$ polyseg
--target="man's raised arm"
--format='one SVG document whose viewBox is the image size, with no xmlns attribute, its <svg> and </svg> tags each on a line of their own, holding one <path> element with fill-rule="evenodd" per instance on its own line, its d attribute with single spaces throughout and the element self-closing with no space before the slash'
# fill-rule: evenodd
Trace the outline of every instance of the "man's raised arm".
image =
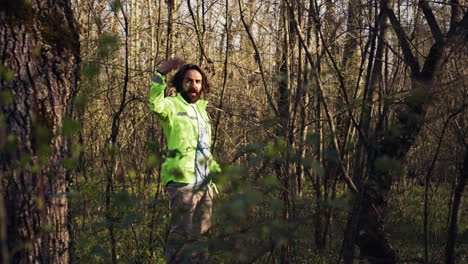
<svg viewBox="0 0 468 264">
<path fill-rule="evenodd" d="M 164 99 L 164 91 L 166 87 L 166 74 L 173 70 L 178 68 L 185 63 L 184 61 L 178 58 L 174 58 L 168 60 L 160 65 L 157 70 L 154 74 L 152 80 L 150 92 L 150 109 L 154 112 L 158 114 L 162 118 L 166 118 L 169 114 L 171 110 L 171 103 L 167 100 Z"/>
</svg>

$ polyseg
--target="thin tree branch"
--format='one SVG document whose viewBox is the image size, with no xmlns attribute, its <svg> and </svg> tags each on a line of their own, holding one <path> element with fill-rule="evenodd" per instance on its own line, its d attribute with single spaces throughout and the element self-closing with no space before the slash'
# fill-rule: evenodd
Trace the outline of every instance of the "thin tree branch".
<svg viewBox="0 0 468 264">
<path fill-rule="evenodd" d="M 421 0 L 419 3 L 419 6 L 422 10 L 430 28 L 432 34 L 436 41 L 443 41 L 443 35 L 434 15 L 432 9 L 429 4 L 429 2 L 425 0 Z"/>
<path fill-rule="evenodd" d="M 447 38 L 449 39 L 448 43 L 454 43 L 452 40 L 458 36 L 463 39 L 466 40 L 468 39 L 468 11 L 459 22 L 452 25 L 451 26 L 447 34 Z"/>
<path fill-rule="evenodd" d="M 296 16 L 293 11 L 290 18 L 294 20 L 294 26 L 299 38 L 300 42 L 304 49 L 306 54 L 306 57 L 313 68 L 315 68 L 315 63 L 310 52 L 310 50 L 302 34 L 302 30 L 297 20 Z M 325 112 L 333 135 L 337 135 L 335 134 L 336 128 L 332 118 L 329 113 L 328 106 L 325 100 L 323 90 L 321 86 L 320 77 L 317 71 L 313 71 L 318 85 L 319 96 L 322 100 L 324 107 Z M 358 193 L 358 189 L 351 178 L 347 172 L 343 162 L 339 162 L 339 167 L 342 173 L 344 180 L 353 193 Z M 334 147 L 338 154 L 339 159 L 342 157 L 338 142 L 336 136 L 334 136 L 333 139 Z M 291 6 L 290 0 L 286 0 L 286 3 Z"/>
<path fill-rule="evenodd" d="M 460 211 L 460 207 L 462 206 L 463 196 L 464 190 L 468 176 L 468 146 L 465 145 L 464 155 L 464 159 L 462 167 L 460 173 L 461 174 L 458 183 L 456 184 L 454 197 L 451 210 L 452 212 L 450 215 L 450 223 L 447 237 L 447 241 L 445 251 L 445 258 L 446 264 L 454 264 L 456 259 L 455 252 L 455 244 L 457 236 L 458 222 Z"/>
<path fill-rule="evenodd" d="M 459 2 L 458 0 L 452 0 L 450 1 L 451 11 L 451 17 L 450 28 L 456 27 L 456 26 L 460 21 L 462 19 L 463 11 L 462 7 Z"/>
<path fill-rule="evenodd" d="M 213 62 L 206 54 L 205 50 L 203 46 L 204 46 L 202 42 L 201 35 L 198 29 L 198 24 L 191 6 L 190 0 L 187 0 L 187 4 L 189 11 L 190 14 L 194 23 L 194 27 L 197 37 L 197 38 L 201 52 L 203 56 L 207 61 L 209 63 L 213 63 Z"/>
<path fill-rule="evenodd" d="M 255 58 L 259 67 L 260 73 L 261 75 L 264 88 L 268 101 L 276 116 L 278 115 L 278 111 L 274 103 L 273 102 L 272 98 L 268 91 L 268 87 L 263 67 L 263 64 L 261 58 L 260 53 L 257 46 L 252 34 L 250 30 L 250 26 L 246 23 L 242 7 L 241 0 L 238 0 L 238 3 L 240 15 L 241 20 L 246 32 L 247 33 L 255 52 Z"/>
<path fill-rule="evenodd" d="M 418 62 L 414 56 L 411 50 L 406 34 L 401 26 L 401 25 L 398 19 L 392 9 L 387 7 L 386 10 L 388 16 L 395 31 L 401 46 L 403 53 L 405 62 L 408 64 L 411 69 L 412 74 L 413 76 L 417 75 L 420 71 L 420 67 Z"/>
<path fill-rule="evenodd" d="M 432 173 L 436 163 L 444 137 L 446 129 L 448 125 L 450 120 L 455 117 L 460 113 L 464 111 L 466 107 L 464 106 L 454 112 L 448 117 L 444 123 L 443 129 L 441 135 L 439 139 L 435 153 L 426 176 L 425 190 L 424 195 L 424 216 L 423 220 L 424 230 L 424 257 L 425 263 L 428 263 L 428 216 L 429 212 L 428 205 L 428 192 L 429 186 L 431 179 Z"/>
<path fill-rule="evenodd" d="M 348 111 L 352 122 L 354 126 L 355 126 L 359 136 L 364 140 L 365 140 L 361 127 L 357 122 L 354 116 L 353 112 L 347 91 L 344 78 L 335 60 L 328 47 L 328 45 L 325 41 L 324 37 L 321 31 L 319 31 L 320 38 L 321 38 L 324 45 L 324 48 L 338 76 L 339 81 L 340 83 L 340 87 L 343 93 L 344 98 L 346 103 L 346 108 Z M 333 32 L 337 32 L 336 31 L 340 25 L 340 23 L 338 23 Z"/>
<path fill-rule="evenodd" d="M 225 27 L 226 39 L 225 56 L 223 72 L 223 83 L 221 91 L 220 98 L 218 106 L 219 109 L 222 109 L 223 105 L 223 101 L 226 87 L 228 76 L 229 55 L 230 37 L 230 25 L 229 21 L 231 18 L 229 15 L 229 4 L 228 0 L 225 3 L 226 7 L 225 11 L 226 19 Z M 217 112 L 216 122 L 216 126 L 214 135 L 213 140 L 213 149 L 216 149 L 216 146 L 218 137 L 219 129 L 219 123 L 221 115 L 221 111 Z"/>
<path fill-rule="evenodd" d="M 425 79 L 436 77 L 436 71 L 440 71 L 445 60 L 442 58 L 447 58 L 450 56 L 445 56 L 445 52 L 452 52 L 463 47 L 468 39 L 468 12 L 458 24 L 454 24 L 447 34 L 447 39 L 441 41 L 437 41 L 431 48 L 426 61 L 420 75 Z"/>
</svg>

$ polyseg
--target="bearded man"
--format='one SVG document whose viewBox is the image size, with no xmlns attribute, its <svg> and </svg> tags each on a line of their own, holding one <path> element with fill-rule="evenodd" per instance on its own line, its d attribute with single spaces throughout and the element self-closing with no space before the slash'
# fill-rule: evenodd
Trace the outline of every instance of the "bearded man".
<svg viewBox="0 0 468 264">
<path fill-rule="evenodd" d="M 168 153 L 162 167 L 162 177 L 170 202 L 170 228 L 165 249 L 165 258 L 168 263 L 188 262 L 193 263 L 200 262 L 202 255 L 197 247 L 191 247 L 198 238 L 207 234 L 210 228 L 213 200 L 213 185 L 211 181 L 211 175 L 220 171 L 220 167 L 212 157 L 210 148 L 211 144 L 211 122 L 206 110 L 207 101 L 200 100 L 201 94 L 210 92 L 210 84 L 207 76 L 201 68 L 194 64 L 185 64 L 181 59 L 171 59 L 161 64 L 153 76 L 150 93 L 150 106 L 152 111 L 156 113 L 162 123 L 163 130 L 167 140 Z M 164 97 L 164 91 L 166 87 L 166 74 L 180 67 L 171 80 L 170 85 L 176 88 L 177 93 L 175 97 Z"/>
</svg>

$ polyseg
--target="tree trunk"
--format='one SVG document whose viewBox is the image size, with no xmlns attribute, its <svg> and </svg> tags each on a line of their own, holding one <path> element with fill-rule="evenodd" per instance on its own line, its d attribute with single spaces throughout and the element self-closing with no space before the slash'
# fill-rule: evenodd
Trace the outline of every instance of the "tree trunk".
<svg viewBox="0 0 468 264">
<path fill-rule="evenodd" d="M 354 233 L 356 229 L 352 227 L 353 232 L 356 237 L 356 241 L 360 248 L 361 257 L 373 261 L 387 263 L 394 263 L 398 257 L 387 239 L 387 235 L 383 228 L 384 209 L 387 198 L 386 196 L 390 189 L 392 183 L 384 180 L 392 178 L 390 177 L 384 178 L 384 173 L 377 172 L 374 166 L 375 161 L 382 157 L 378 154 L 374 154 L 372 147 L 377 149 L 378 144 L 370 143 L 372 138 L 375 133 L 371 122 L 377 118 L 373 118 L 373 102 L 377 91 L 380 87 L 382 78 L 382 69 L 384 58 L 384 44 L 387 40 L 387 26 L 388 20 L 385 9 L 392 6 L 391 1 L 383 1 L 380 13 L 377 18 L 378 40 L 375 57 L 372 64 L 372 69 L 369 81 L 368 87 L 364 93 L 364 98 L 365 102 L 363 106 L 361 118 L 360 128 L 363 134 L 361 149 L 362 158 L 361 167 L 364 174 L 368 173 L 364 180 L 372 179 L 380 183 L 379 188 L 382 192 L 376 192 L 375 187 L 368 185 L 362 189 L 363 193 L 356 201 L 359 205 L 354 208 L 358 211 L 350 213 L 357 217 L 358 225 L 358 233 Z"/>
<path fill-rule="evenodd" d="M 62 122 L 69 115 L 72 95 L 77 86 L 80 51 L 77 31 L 69 2 L 64 0 L 43 0 L 21 1 L 6 0 L 0 3 L 0 36 L 1 67 L 12 73 L 9 78 L 0 78 L 1 95 L 9 94 L 9 103 L 0 105 L 1 112 L 6 126 L 6 133 L 10 139 L 5 150 L 1 152 L 0 166 L 4 177 L 2 181 L 2 193 L 6 208 L 10 261 L 14 263 L 69 263 L 69 234 L 66 226 L 67 212 L 67 199 L 66 195 L 68 184 L 63 161 L 68 155 L 67 139 L 62 135 Z"/>
<path fill-rule="evenodd" d="M 455 252 L 455 246 L 457 235 L 458 223 L 460 216 L 460 210 L 462 206 L 464 190 L 468 176 L 468 146 L 465 145 L 465 150 L 464 159 L 462 167 L 460 171 L 460 176 L 458 180 L 456 185 L 453 203 L 450 217 L 450 221 L 445 252 L 445 264 L 454 264 L 456 259 Z"/>
<path fill-rule="evenodd" d="M 398 37 L 405 61 L 411 70 L 412 90 L 405 99 L 405 104 L 398 112 L 398 118 L 390 129 L 376 131 L 369 137 L 366 149 L 366 171 L 367 179 L 360 190 L 362 197 L 359 204 L 356 244 L 360 247 L 361 256 L 373 263 L 396 263 L 398 259 L 397 253 L 392 248 L 387 239 L 383 222 L 385 215 L 387 201 L 394 177 L 392 170 L 379 165 L 383 162 L 396 164 L 401 162 L 414 143 L 423 125 L 436 83 L 437 73 L 441 71 L 448 56 L 453 56 L 460 44 L 468 39 L 468 14 L 450 28 L 445 38 L 444 37 L 428 6 L 420 6 L 424 10 L 426 19 L 430 25 L 435 41 L 431 48 L 421 69 L 410 48 L 406 35 L 392 9 L 388 6 L 384 6 L 386 12 Z"/>
<path fill-rule="evenodd" d="M 292 217 L 291 212 L 291 199 L 293 198 L 291 194 L 291 180 L 288 149 L 291 144 L 288 140 L 288 135 L 290 119 L 289 103 L 290 89 L 290 38 L 290 22 L 288 18 L 289 11 L 287 5 L 283 4 L 281 7 L 282 19 L 281 18 L 282 29 L 281 33 L 283 34 L 281 53 L 279 60 L 278 104 L 278 115 L 279 121 L 276 133 L 279 139 L 284 140 L 284 144 L 287 146 L 280 155 L 285 155 L 274 162 L 275 169 L 277 176 L 282 182 L 282 190 L 280 196 L 283 203 L 283 217 L 285 221 L 289 221 Z M 283 264 L 290 263 L 291 247 L 290 243 L 286 243 L 281 247 L 280 262 Z"/>
<path fill-rule="evenodd" d="M 178 0 L 168 0 L 166 2 L 168 6 L 167 28 L 166 45 L 166 49 L 165 60 L 169 59 L 172 55 L 173 49 L 173 22 L 174 10 L 176 6 L 176 1 Z"/>
</svg>

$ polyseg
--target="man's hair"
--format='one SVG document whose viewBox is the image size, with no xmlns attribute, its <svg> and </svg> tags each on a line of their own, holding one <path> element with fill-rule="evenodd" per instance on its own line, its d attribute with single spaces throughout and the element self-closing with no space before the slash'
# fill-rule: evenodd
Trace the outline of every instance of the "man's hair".
<svg viewBox="0 0 468 264">
<path fill-rule="evenodd" d="M 210 91 L 210 83 L 206 74 L 198 65 L 192 64 L 186 64 L 180 68 L 172 78 L 170 81 L 171 86 L 175 87 L 177 92 L 180 93 L 183 91 L 183 83 L 184 77 L 186 72 L 190 70 L 195 70 L 199 72 L 202 76 L 202 92 L 207 93 L 211 92 Z"/>
</svg>

